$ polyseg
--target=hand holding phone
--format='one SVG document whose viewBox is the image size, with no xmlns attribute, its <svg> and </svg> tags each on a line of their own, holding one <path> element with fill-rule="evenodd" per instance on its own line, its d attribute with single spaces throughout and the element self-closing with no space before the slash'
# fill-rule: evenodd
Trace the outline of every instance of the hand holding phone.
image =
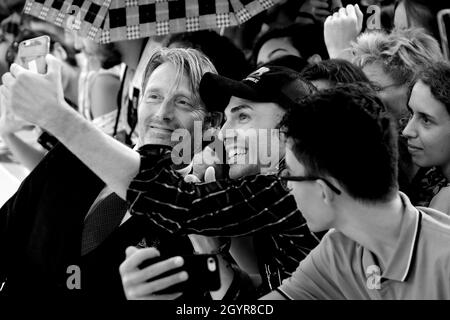
<svg viewBox="0 0 450 320">
<path fill-rule="evenodd" d="M 196 255 L 180 257 L 160 257 L 158 249 L 152 248 L 139 249 L 135 247 L 128 247 L 126 251 L 126 259 L 119 268 L 125 293 L 127 299 L 168 300 L 175 299 L 181 296 L 183 292 L 192 291 L 199 292 L 200 290 L 209 291 L 213 291 L 220 288 L 220 277 L 217 257 L 213 255 Z"/>
<path fill-rule="evenodd" d="M 217 257 L 211 254 L 198 254 L 196 255 L 188 255 L 182 256 L 184 262 L 182 266 L 163 273 L 150 279 L 153 281 L 167 277 L 183 271 L 187 272 L 188 279 L 185 281 L 169 287 L 165 289 L 154 292 L 153 294 L 169 294 L 194 290 L 213 291 L 220 289 L 220 280 L 219 265 Z M 158 257 L 146 260 L 140 264 L 139 269 L 143 269 L 158 262 L 169 259 L 169 257 Z"/>
<path fill-rule="evenodd" d="M 45 56 L 49 53 L 50 47 L 50 36 L 41 36 L 34 38 L 30 39 L 20 42 L 18 50 L 18 63 L 25 68 L 31 71 L 38 73 L 45 74 L 46 72 L 46 65 Z"/>
</svg>

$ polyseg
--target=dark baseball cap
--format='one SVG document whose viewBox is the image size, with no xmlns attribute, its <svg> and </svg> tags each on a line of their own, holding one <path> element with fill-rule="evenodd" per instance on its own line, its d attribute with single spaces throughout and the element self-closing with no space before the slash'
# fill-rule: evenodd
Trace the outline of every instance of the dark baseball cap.
<svg viewBox="0 0 450 320">
<path fill-rule="evenodd" d="M 234 96 L 256 102 L 273 102 L 278 104 L 283 108 L 287 110 L 304 97 L 316 91 L 315 87 L 308 81 L 302 78 L 298 72 L 285 67 L 269 65 L 264 65 L 249 75 L 241 81 L 231 79 L 212 73 L 205 73 L 201 80 L 199 90 L 200 96 L 208 110 L 224 111 L 229 102 L 231 96 Z"/>
</svg>

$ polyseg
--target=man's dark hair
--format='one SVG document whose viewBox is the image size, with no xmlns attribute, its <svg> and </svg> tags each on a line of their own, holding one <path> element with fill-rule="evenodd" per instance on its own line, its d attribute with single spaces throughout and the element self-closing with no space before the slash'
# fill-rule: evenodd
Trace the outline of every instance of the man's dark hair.
<svg viewBox="0 0 450 320">
<path fill-rule="evenodd" d="M 351 83 L 363 82 L 364 83 L 369 83 L 368 79 L 362 70 L 362 69 L 353 64 L 348 61 L 341 59 L 332 59 L 328 60 L 325 60 L 305 67 L 301 73 L 302 77 L 306 79 L 311 81 L 318 80 L 326 80 L 330 82 L 334 85 L 338 84 Z"/>
<path fill-rule="evenodd" d="M 424 69 L 422 72 L 417 75 L 415 82 L 421 81 L 430 88 L 432 95 L 439 101 L 445 105 L 447 111 L 450 116 L 450 64 L 447 62 L 437 62 Z"/>
<path fill-rule="evenodd" d="M 306 175 L 329 177 L 336 179 L 349 195 L 358 200 L 371 203 L 389 201 L 398 190 L 397 177 L 397 162 L 398 158 L 397 143 L 397 135 L 390 117 L 381 101 L 369 87 L 362 85 L 349 84 L 338 86 L 334 88 L 318 92 L 306 98 L 283 119 L 287 137 L 293 140 L 293 151 L 296 157 L 305 167 Z"/>
</svg>

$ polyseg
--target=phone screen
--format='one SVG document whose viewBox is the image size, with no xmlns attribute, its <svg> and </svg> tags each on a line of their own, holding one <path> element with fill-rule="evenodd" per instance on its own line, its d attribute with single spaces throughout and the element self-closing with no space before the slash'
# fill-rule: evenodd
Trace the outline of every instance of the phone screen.
<svg viewBox="0 0 450 320">
<path fill-rule="evenodd" d="M 34 72 L 45 74 L 46 72 L 46 67 L 45 56 L 49 53 L 50 45 L 50 36 L 41 36 L 39 37 L 22 41 L 19 45 L 18 56 L 18 63 L 22 66 Z"/>
</svg>

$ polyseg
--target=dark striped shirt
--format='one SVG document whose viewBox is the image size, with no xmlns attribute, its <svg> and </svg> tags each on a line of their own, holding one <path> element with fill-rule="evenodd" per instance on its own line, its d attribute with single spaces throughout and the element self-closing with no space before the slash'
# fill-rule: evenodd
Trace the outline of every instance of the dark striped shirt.
<svg viewBox="0 0 450 320">
<path fill-rule="evenodd" d="M 208 236 L 224 236 L 233 237 L 247 235 L 254 235 L 260 264 L 264 266 L 265 277 L 263 281 L 267 286 L 264 291 L 274 289 L 281 284 L 281 280 L 290 276 L 296 269 L 299 263 L 321 241 L 308 228 L 304 218 L 297 208 L 294 198 L 289 193 L 281 181 L 275 175 L 262 175 L 250 176 L 235 180 L 225 179 L 209 183 L 186 183 L 182 176 L 171 168 L 172 163 L 169 150 L 155 146 L 147 145 L 140 149 L 141 165 L 140 172 L 130 184 L 127 195 L 131 214 L 147 216 L 154 225 L 170 233 L 183 234 L 198 234 Z"/>
</svg>

